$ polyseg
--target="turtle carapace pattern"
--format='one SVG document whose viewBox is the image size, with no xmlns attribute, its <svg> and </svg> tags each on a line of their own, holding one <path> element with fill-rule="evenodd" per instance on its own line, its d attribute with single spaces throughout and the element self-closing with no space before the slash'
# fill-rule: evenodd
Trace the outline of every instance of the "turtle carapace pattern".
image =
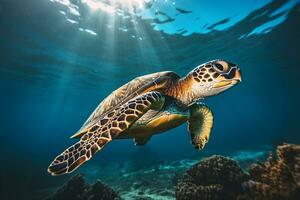
<svg viewBox="0 0 300 200">
<path fill-rule="evenodd" d="M 209 107 L 200 102 L 203 98 L 216 95 L 232 87 L 241 81 L 241 75 L 239 67 L 235 64 L 220 59 L 207 62 L 198 66 L 182 78 L 175 73 L 170 71 L 160 72 L 138 77 L 129 82 L 113 92 L 101 102 L 80 129 L 70 138 L 81 138 L 78 142 L 68 148 L 54 159 L 48 168 L 48 172 L 53 175 L 59 175 L 69 173 L 73 171 L 87 161 L 91 159 L 94 154 L 104 148 L 104 146 L 113 140 L 133 138 L 134 145 L 145 145 L 153 135 L 164 132 L 187 122 L 192 144 L 196 149 L 203 149 L 209 139 L 213 123 L 213 114 Z"/>
</svg>

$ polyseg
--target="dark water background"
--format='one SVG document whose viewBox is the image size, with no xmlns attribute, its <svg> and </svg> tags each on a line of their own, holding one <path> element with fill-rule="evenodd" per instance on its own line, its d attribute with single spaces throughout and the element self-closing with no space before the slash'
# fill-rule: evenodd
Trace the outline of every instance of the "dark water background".
<svg viewBox="0 0 300 200">
<path fill-rule="evenodd" d="M 114 141 L 79 171 L 86 169 L 87 165 L 100 167 L 115 163 L 129 161 L 136 163 L 139 167 L 155 165 L 166 160 L 181 159 L 200 159 L 203 154 L 224 154 L 250 149 L 255 150 L 284 141 L 294 143 L 300 143 L 299 112 L 300 96 L 299 92 L 300 68 L 300 1 L 279 1 L 268 2 L 252 11 L 229 27 L 219 30 L 215 28 L 231 20 L 227 15 L 222 20 L 210 25 L 210 31 L 205 33 L 187 30 L 194 29 L 192 21 L 180 22 L 190 24 L 188 28 L 173 32 L 169 29 L 158 31 L 153 29 L 153 23 L 159 24 L 172 23 L 172 19 L 165 21 L 135 17 L 139 25 L 137 30 L 133 28 L 132 24 L 120 17 L 115 19 L 114 24 L 118 28 L 125 24 L 129 27 L 128 31 L 107 28 L 103 25 L 111 23 L 108 15 L 100 12 L 92 17 L 82 12 L 80 25 L 70 23 L 57 11 L 62 8 L 59 4 L 44 0 L 19 1 L 15 0 L 2 0 L 0 4 L 0 98 L 1 176 L 0 189 L 1 199 L 26 199 L 36 192 L 51 187 L 57 186 L 70 176 L 52 177 L 45 171 L 55 155 L 74 142 L 67 138 L 77 130 L 101 100 L 113 90 L 137 76 L 164 70 L 172 70 L 183 76 L 199 64 L 218 58 L 226 59 L 238 64 L 242 70 L 243 80 L 241 84 L 226 93 L 204 100 L 214 112 L 215 124 L 210 141 L 203 152 L 196 151 L 190 144 L 190 139 L 185 125 L 152 138 L 145 147 L 135 147 L 131 140 Z M 249 34 L 253 29 L 284 15 L 284 20 L 275 26 L 256 34 Z M 207 17 L 213 16 L 221 9 L 230 9 L 231 5 L 229 2 L 225 8 L 208 7 L 211 11 Z M 291 2 L 294 4 L 289 9 L 272 15 L 276 11 Z M 90 28 L 97 36 L 78 29 L 78 25 Z M 195 11 L 202 1 L 193 1 Z M 251 1 L 244 3 L 240 0 L 241 7 L 247 5 L 251 6 Z"/>
</svg>

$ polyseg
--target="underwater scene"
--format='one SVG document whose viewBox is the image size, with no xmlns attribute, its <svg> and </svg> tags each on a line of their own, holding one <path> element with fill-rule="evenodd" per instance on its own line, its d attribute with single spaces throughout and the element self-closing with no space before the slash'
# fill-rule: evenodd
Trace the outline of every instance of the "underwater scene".
<svg viewBox="0 0 300 200">
<path fill-rule="evenodd" d="M 232 0 L 228 1 L 214 0 L 1 0 L 0 5 L 0 85 L 1 135 L 0 200 L 108 200 L 113 199 L 140 200 L 263 199 L 300 199 L 300 89 L 300 0 Z"/>
</svg>

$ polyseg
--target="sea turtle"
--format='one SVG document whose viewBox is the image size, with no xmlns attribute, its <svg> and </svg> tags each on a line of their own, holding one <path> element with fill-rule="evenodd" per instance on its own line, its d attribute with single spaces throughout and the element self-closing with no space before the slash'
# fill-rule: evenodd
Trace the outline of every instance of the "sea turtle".
<svg viewBox="0 0 300 200">
<path fill-rule="evenodd" d="M 70 138 L 80 138 L 80 141 L 71 146 L 55 158 L 48 168 L 48 172 L 54 175 L 59 175 L 72 172 L 86 161 L 90 160 L 95 153 L 104 148 L 104 146 L 113 140 L 120 139 L 133 138 L 135 145 L 143 145 L 147 143 L 152 135 L 160 133 L 178 126 L 188 121 L 188 127 L 191 137 L 191 141 L 196 149 L 202 149 L 208 141 L 213 123 L 213 115 L 209 107 L 199 102 L 206 97 L 218 94 L 230 88 L 241 81 L 241 74 L 238 66 L 221 59 L 208 62 L 198 66 L 181 79 L 175 72 L 169 71 L 160 72 L 138 77 L 129 82 L 113 92 L 102 101 L 76 134 Z"/>
</svg>

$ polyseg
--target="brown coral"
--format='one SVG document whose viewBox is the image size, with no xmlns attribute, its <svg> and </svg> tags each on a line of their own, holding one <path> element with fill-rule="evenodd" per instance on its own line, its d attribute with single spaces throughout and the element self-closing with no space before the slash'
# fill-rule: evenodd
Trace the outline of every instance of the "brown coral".
<svg viewBox="0 0 300 200">
<path fill-rule="evenodd" d="M 45 199 L 48 200 L 119 200 L 120 198 L 116 192 L 107 186 L 98 181 L 91 186 L 88 184 L 86 184 L 84 179 L 82 175 L 78 174 L 70 179 L 70 180 L 61 187 L 53 194 L 47 198 Z"/>
<path fill-rule="evenodd" d="M 220 156 L 214 156 L 200 162 L 192 167 L 183 177 L 177 186 L 176 193 L 176 199 L 183 200 L 219 199 L 258 200 L 281 200 L 300 199 L 300 145 L 286 144 L 277 147 L 275 156 L 271 154 L 265 163 L 257 163 L 250 165 L 249 172 L 250 177 L 243 173 L 243 172 L 234 160 Z"/>
<path fill-rule="evenodd" d="M 233 199 L 241 190 L 241 183 L 247 179 L 247 175 L 241 170 L 236 161 L 222 156 L 214 156 L 202 161 L 195 165 L 190 169 L 186 173 L 178 184 L 176 190 L 176 199 L 181 200 L 191 200 L 195 199 L 199 200 L 204 199 Z"/>
<path fill-rule="evenodd" d="M 278 146 L 276 152 L 278 157 L 276 157 L 271 154 L 268 159 L 266 163 L 260 163 L 252 164 L 249 169 L 249 173 L 252 179 L 243 183 L 244 193 L 246 194 L 238 196 L 238 199 L 255 199 L 259 200 L 261 199 L 265 200 L 272 199 L 300 199 L 300 145 L 285 144 L 281 146 Z"/>
</svg>

